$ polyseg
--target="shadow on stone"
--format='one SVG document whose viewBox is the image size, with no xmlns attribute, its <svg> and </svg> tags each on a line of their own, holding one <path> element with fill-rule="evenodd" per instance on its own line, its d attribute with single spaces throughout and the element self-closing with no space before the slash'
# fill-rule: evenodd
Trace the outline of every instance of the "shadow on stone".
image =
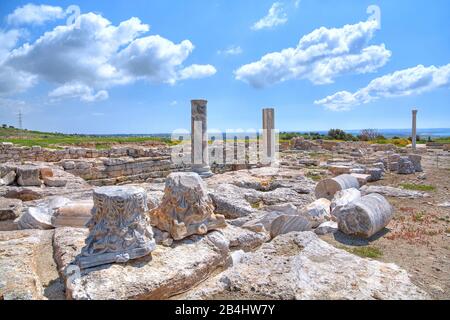
<svg viewBox="0 0 450 320">
<path fill-rule="evenodd" d="M 365 246 L 376 240 L 377 240 L 385 235 L 390 232 L 390 229 L 386 228 L 384 228 L 369 238 L 362 238 L 355 236 L 347 235 L 343 233 L 340 231 L 335 232 L 334 235 L 334 239 L 339 242 L 346 245 L 357 246 Z"/>
<path fill-rule="evenodd" d="M 65 300 L 65 288 L 63 282 L 61 278 L 57 278 L 49 282 L 47 287 L 44 290 L 44 296 L 49 300 Z"/>
</svg>

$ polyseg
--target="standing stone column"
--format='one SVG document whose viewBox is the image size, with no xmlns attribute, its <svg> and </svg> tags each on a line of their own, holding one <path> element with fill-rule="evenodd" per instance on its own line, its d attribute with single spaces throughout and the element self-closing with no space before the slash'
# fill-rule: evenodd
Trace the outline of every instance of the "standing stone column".
<svg viewBox="0 0 450 320">
<path fill-rule="evenodd" d="M 415 150 L 416 150 L 416 138 L 417 140 L 416 131 L 416 122 L 417 110 L 415 109 L 413 110 L 412 111 L 412 149 Z"/>
<path fill-rule="evenodd" d="M 212 175 L 209 164 L 208 145 L 207 122 L 207 100 L 191 100 L 191 151 L 192 171 L 197 173 L 202 177 L 208 177 Z"/>
<path fill-rule="evenodd" d="M 273 162 L 275 154 L 275 142 L 274 109 L 272 108 L 266 108 L 262 110 L 263 134 L 263 140 L 262 153 L 263 161 L 269 163 Z"/>
<path fill-rule="evenodd" d="M 89 227 L 90 233 L 85 242 L 86 243 L 77 259 L 77 264 L 83 269 L 111 263 L 123 263 L 129 260 L 139 258 L 147 255 L 156 248 L 155 241 L 153 235 L 152 227 L 147 222 L 145 214 L 148 210 L 147 203 L 147 195 L 143 188 L 127 186 L 112 186 L 110 187 L 101 187 L 94 190 L 94 205 L 92 216 L 87 225 Z"/>
</svg>

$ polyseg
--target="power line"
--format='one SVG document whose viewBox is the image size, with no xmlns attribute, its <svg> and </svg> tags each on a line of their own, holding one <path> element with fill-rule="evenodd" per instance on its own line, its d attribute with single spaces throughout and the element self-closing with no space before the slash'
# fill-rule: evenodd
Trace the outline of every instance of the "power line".
<svg viewBox="0 0 450 320">
<path fill-rule="evenodd" d="M 21 129 L 23 129 L 22 116 L 22 112 L 20 109 L 18 115 L 19 129 L 23 130 Z"/>
</svg>

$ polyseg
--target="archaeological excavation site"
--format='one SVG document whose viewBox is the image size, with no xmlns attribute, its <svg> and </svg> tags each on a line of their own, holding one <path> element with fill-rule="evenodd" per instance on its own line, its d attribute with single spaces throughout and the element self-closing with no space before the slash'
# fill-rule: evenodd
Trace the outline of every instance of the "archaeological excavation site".
<svg viewBox="0 0 450 320">
<path fill-rule="evenodd" d="M 0 308 L 20 317 L 20 311 L 32 311 L 34 316 L 71 316 L 82 319 L 92 315 L 90 307 L 104 319 L 106 310 L 123 319 L 137 316 L 161 319 L 253 318 L 304 319 L 308 306 L 315 317 L 385 317 L 392 314 L 380 304 L 398 305 L 403 318 L 406 312 L 419 316 L 415 309 L 430 313 L 450 299 L 450 0 L 189 0 L 69 0 L 0 0 Z"/>
<path fill-rule="evenodd" d="M 0 190 L 0 294 L 2 299 L 201 299 L 269 299 L 273 300 L 328 299 L 446 299 L 450 298 L 449 265 L 449 145 L 416 145 L 413 126 L 413 143 L 405 148 L 387 144 L 309 139 L 299 136 L 281 143 L 275 128 L 275 108 L 262 109 L 261 133 L 246 139 L 213 139 L 207 133 L 207 100 L 191 100 L 192 135 L 190 140 L 181 140 L 175 145 L 152 142 L 150 146 L 135 144 L 119 144 L 103 150 L 75 147 L 52 149 L 20 146 L 7 142 L 1 143 Z M 426 183 L 437 187 L 421 188 Z"/>
</svg>

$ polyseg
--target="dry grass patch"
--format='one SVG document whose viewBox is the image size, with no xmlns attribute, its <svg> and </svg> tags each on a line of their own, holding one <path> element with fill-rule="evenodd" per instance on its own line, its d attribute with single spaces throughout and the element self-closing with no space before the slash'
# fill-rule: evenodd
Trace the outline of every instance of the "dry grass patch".
<svg viewBox="0 0 450 320">
<path fill-rule="evenodd" d="M 408 190 L 421 191 L 435 191 L 436 189 L 436 187 L 435 186 L 427 185 L 421 185 L 406 183 L 402 183 L 404 184 L 400 184 L 401 187 Z"/>
</svg>

